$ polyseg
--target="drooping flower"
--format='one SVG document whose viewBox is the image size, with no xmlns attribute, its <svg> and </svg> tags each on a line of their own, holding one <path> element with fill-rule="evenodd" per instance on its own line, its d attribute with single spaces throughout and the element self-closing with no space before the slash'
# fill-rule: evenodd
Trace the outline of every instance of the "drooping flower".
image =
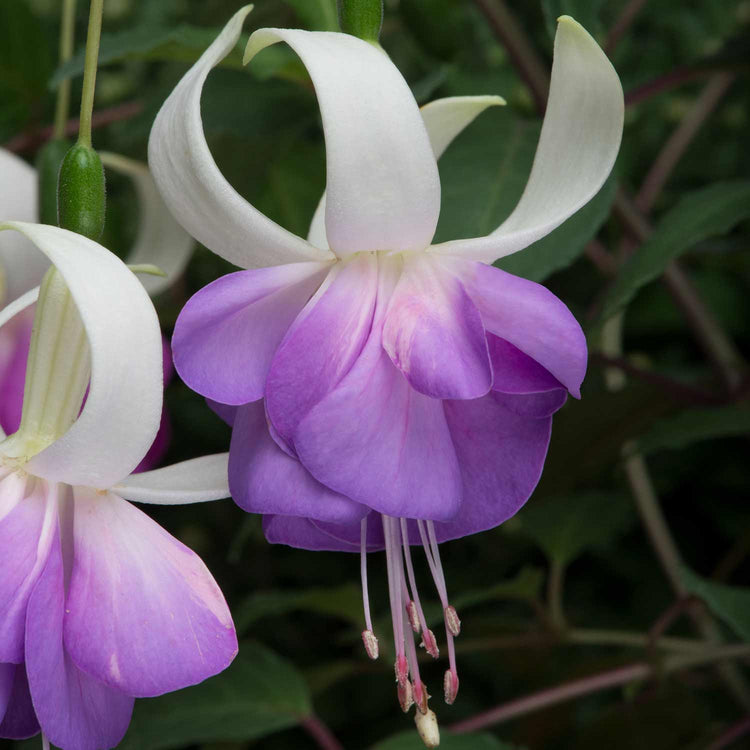
<svg viewBox="0 0 750 750">
<path fill-rule="evenodd" d="M 127 501 L 174 504 L 227 497 L 227 454 L 204 457 L 147 473 L 130 474 L 152 443 L 159 424 L 162 402 L 162 346 L 158 319 L 143 285 L 121 261 L 94 241 L 55 227 L 18 222 L 3 222 L 0 230 L 18 230 L 52 262 L 39 289 L 29 291 L 0 312 L 0 327 L 38 299 L 28 364 L 21 425 L 9 438 L 0 432 L 0 689 L 0 737 L 23 738 L 41 730 L 50 741 L 64 750 L 97 750 L 116 746 L 127 729 L 135 697 L 154 696 L 198 682 L 226 668 L 238 651 L 232 619 L 221 592 L 200 558 Z"/>
<path fill-rule="evenodd" d="M 128 263 L 135 265 L 147 262 L 158 266 L 166 275 L 144 275 L 140 279 L 151 295 L 158 295 L 174 282 L 186 265 L 192 252 L 193 240 L 174 220 L 166 209 L 146 166 L 140 163 L 115 154 L 101 153 L 101 159 L 106 166 L 131 178 L 136 190 L 140 212 L 137 236 L 127 258 Z M 34 309 L 29 307 L 0 330 L 0 427 L 7 433 L 15 432 L 20 423 L 26 367 Z M 49 264 L 45 256 L 21 234 L 7 231 L 0 238 L 0 307 L 39 284 Z M 35 170 L 11 152 L 0 148 L 0 215 L 20 221 L 38 222 L 37 176 Z M 156 438 L 137 470 L 145 470 L 158 464 L 168 448 L 171 429 L 168 413 L 164 410 Z M 167 383 L 172 373 L 171 348 L 164 339 L 164 376 Z"/>
<path fill-rule="evenodd" d="M 267 540 L 308 549 L 361 551 L 366 625 L 363 637 L 369 656 L 379 653 L 367 602 L 366 551 L 386 548 L 399 696 L 405 711 L 413 700 L 424 713 L 428 696 L 420 679 L 412 630 L 421 632 L 424 648 L 436 657 L 437 641 L 427 626 L 417 590 L 409 546 L 422 544 L 442 602 L 450 665 L 445 677 L 445 699 L 452 703 L 459 687 L 453 645 L 461 623 L 447 596 L 437 543 L 497 526 L 521 508 L 538 481 L 548 445 L 552 416 L 570 393 L 577 398 L 586 367 L 586 344 L 581 328 L 563 303 L 541 286 L 487 265 L 544 237 L 595 195 L 613 167 L 624 122 L 622 89 L 613 67 L 588 33 L 568 16 L 561 19 L 557 32 L 549 102 L 534 163 L 524 193 L 509 218 L 489 236 L 431 245 L 441 203 L 436 161 L 457 134 L 498 97 L 460 97 L 435 101 L 419 110 L 407 84 L 381 48 L 345 34 L 264 28 L 250 35 L 245 61 L 270 44 L 285 41 L 306 65 L 317 94 L 326 142 L 327 188 L 305 241 L 276 225 L 237 194 L 217 169 L 202 132 L 199 95 L 208 73 L 235 45 L 248 9 L 241 10 L 179 83 L 156 118 L 149 145 L 149 162 L 157 184 L 174 216 L 193 236 L 222 257 L 249 270 L 228 274 L 193 295 L 178 319 L 172 343 L 177 370 L 233 427 L 229 464 L 231 494 L 243 509 L 263 514 Z"/>
</svg>

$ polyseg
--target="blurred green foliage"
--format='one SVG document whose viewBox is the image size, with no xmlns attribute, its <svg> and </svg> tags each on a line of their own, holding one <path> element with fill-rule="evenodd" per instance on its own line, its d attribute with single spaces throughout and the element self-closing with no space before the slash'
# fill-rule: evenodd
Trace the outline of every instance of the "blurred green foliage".
<svg viewBox="0 0 750 750">
<path fill-rule="evenodd" d="M 545 283 L 569 305 L 590 334 L 591 363 L 581 402 L 570 401 L 556 418 L 545 474 L 526 508 L 500 528 L 441 547 L 449 586 L 464 621 L 458 647 L 462 690 L 454 707 L 438 703 L 444 663 L 425 663 L 423 673 L 443 727 L 541 689 L 659 655 L 636 641 L 575 642 L 550 623 L 549 588 L 555 589 L 568 626 L 582 632 L 645 634 L 676 601 L 633 505 L 623 461 L 623 446 L 644 452 L 667 522 L 685 562 L 684 585 L 715 614 L 728 641 L 750 637 L 750 541 L 747 383 L 727 394 L 686 319 L 659 279 L 668 262 L 678 257 L 701 299 L 745 359 L 750 352 L 750 225 L 747 57 L 750 35 L 750 4 L 745 0 L 647 1 L 611 55 L 627 93 L 640 89 L 639 101 L 627 109 L 623 144 L 614 175 L 591 203 L 547 238 L 502 262 L 502 268 Z M 371 595 L 385 659 L 367 661 L 360 644 L 359 561 L 354 557 L 269 546 L 258 522 L 228 501 L 193 507 L 153 509 L 156 519 L 203 556 L 225 592 L 246 642 L 231 669 L 210 681 L 177 694 L 139 702 L 124 748 L 282 749 L 315 747 L 300 723 L 315 710 L 347 748 L 419 748 L 411 720 L 398 711 L 388 653 L 384 559 L 370 557 Z M 457 139 L 439 163 L 444 194 L 438 241 L 489 232 L 511 211 L 525 183 L 541 124 L 527 89 L 478 5 L 467 0 L 388 0 L 381 40 L 420 100 L 460 94 L 501 94 L 509 105 L 488 110 Z M 291 52 L 275 45 L 241 68 L 242 43 L 208 79 L 202 106 L 206 133 L 217 162 L 239 193 L 294 233 L 305 234 L 325 182 L 325 153 L 315 96 L 304 70 Z M 658 659 L 653 680 L 584 695 L 466 736 L 443 734 L 446 750 L 633 748 L 675 750 L 706 747 L 744 715 L 718 673 L 708 667 L 659 679 Z M 126 116 L 94 130 L 94 146 L 144 160 L 150 125 L 163 99 L 241 3 L 232 0 L 106 0 L 96 105 L 99 111 L 130 105 Z M 74 108 L 80 91 L 82 50 L 66 65 L 55 70 L 59 3 L 54 0 L 4 0 L 0 5 L 0 140 L 33 162 L 53 115 L 55 82 L 72 75 Z M 709 75 L 721 68 L 738 76 L 691 142 L 653 204 L 651 238 L 641 246 L 632 243 L 613 204 L 618 189 L 634 195 L 669 137 L 690 111 Z M 555 18 L 564 12 L 576 17 L 603 43 L 628 1 L 543 0 L 508 3 L 544 64 L 550 64 Z M 175 432 L 168 461 L 227 449 L 229 430 L 198 397 L 175 379 L 165 393 Z M 246 29 L 283 25 L 330 31 L 336 27 L 335 0 L 258 0 Z M 167 333 L 188 296 L 232 268 L 200 247 L 181 282 L 156 302 Z M 138 218 L 131 185 L 108 174 L 108 214 L 103 243 L 120 254 L 128 248 Z M 614 393 L 601 351 L 601 319 L 622 311 L 625 376 Z M 598 270 L 585 251 L 594 236 L 617 270 L 614 277 Z M 698 641 L 689 617 L 674 621 L 668 635 Z M 86 3 L 78 3 L 77 40 L 84 39 Z M 439 617 L 439 605 L 423 586 L 426 611 Z M 562 575 L 550 588 L 548 570 Z M 428 577 L 419 559 L 417 576 Z M 659 88 L 671 75 L 675 86 Z"/>
</svg>

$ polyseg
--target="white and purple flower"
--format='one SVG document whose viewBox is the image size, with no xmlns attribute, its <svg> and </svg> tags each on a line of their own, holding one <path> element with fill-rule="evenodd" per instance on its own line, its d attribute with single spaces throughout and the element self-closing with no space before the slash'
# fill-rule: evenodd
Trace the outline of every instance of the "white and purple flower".
<svg viewBox="0 0 750 750">
<path fill-rule="evenodd" d="M 563 303 L 541 286 L 489 266 L 495 259 L 523 249 L 557 227 L 595 195 L 611 171 L 619 147 L 623 120 L 623 92 L 613 67 L 588 33 L 571 18 L 562 17 L 557 32 L 549 102 L 534 164 L 524 193 L 509 218 L 489 236 L 431 245 L 440 206 L 440 186 L 436 161 L 455 136 L 498 97 L 463 97 L 435 101 L 420 111 L 405 81 L 380 47 L 344 34 L 265 28 L 250 35 L 245 61 L 269 45 L 286 41 L 306 64 L 317 94 L 326 139 L 327 189 L 305 241 L 275 224 L 238 195 L 219 172 L 203 135 L 200 110 L 201 89 L 209 72 L 236 44 L 248 8 L 239 11 L 170 95 L 154 123 L 149 146 L 150 167 L 169 209 L 192 235 L 223 258 L 248 269 L 227 275 L 198 292 L 181 312 L 172 341 L 176 366 L 183 379 L 233 425 L 228 478 L 234 499 L 243 509 L 263 514 L 267 540 L 308 549 L 361 551 L 366 602 L 365 551 L 386 548 L 400 698 L 406 709 L 412 700 L 425 712 L 427 696 L 419 676 L 412 630 L 421 631 L 426 650 L 437 655 L 436 639 L 426 626 L 412 568 L 409 545 L 423 544 L 444 608 L 450 666 L 445 679 L 445 699 L 452 703 L 459 687 L 452 642 L 461 624 L 448 601 L 437 543 L 497 526 L 523 506 L 539 479 L 549 440 L 552 416 L 570 393 L 577 398 L 586 367 L 586 344 L 581 328 Z M 372 657 L 379 652 L 366 605 L 365 646 Z"/>
<path fill-rule="evenodd" d="M 162 408 L 162 346 L 158 318 L 142 284 L 121 260 L 93 241 L 53 226 L 3 221 L 0 230 L 17 230 L 52 262 L 39 289 L 30 290 L 0 312 L 0 327 L 37 301 L 19 430 L 7 437 L 0 431 L 0 706 L 0 737 L 23 738 L 41 731 L 52 743 L 66 750 L 98 750 L 116 746 L 128 727 L 135 697 L 159 695 L 198 682 L 224 669 L 236 655 L 237 642 L 231 616 L 220 591 L 201 559 L 128 501 L 175 504 L 227 497 L 227 454 L 199 458 L 155 471 L 131 475 L 156 436 Z"/>
</svg>

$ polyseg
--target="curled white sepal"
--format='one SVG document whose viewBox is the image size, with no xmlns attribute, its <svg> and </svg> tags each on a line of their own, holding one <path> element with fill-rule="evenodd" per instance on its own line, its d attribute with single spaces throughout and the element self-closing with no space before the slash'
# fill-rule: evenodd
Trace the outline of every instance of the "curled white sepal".
<svg viewBox="0 0 750 750">
<path fill-rule="evenodd" d="M 581 25 L 568 16 L 562 16 L 559 21 L 555 42 L 549 99 L 538 146 L 527 185 L 513 212 L 496 230 L 486 237 L 451 241 L 433 246 L 430 251 L 488 263 L 523 249 L 549 233 L 594 197 L 612 170 L 619 148 L 623 127 L 624 105 L 622 88 L 616 71 L 596 42 Z"/>
<path fill-rule="evenodd" d="M 432 241 L 440 206 L 440 184 L 436 163 L 415 99 L 401 74 L 381 48 L 347 34 L 270 28 L 257 30 L 251 35 L 243 58 L 245 63 L 267 46 L 284 41 L 297 53 L 306 67 L 314 85 L 321 113 L 326 143 L 327 198 L 325 222 L 329 246 L 340 257 L 356 252 L 384 250 L 397 251 L 422 250 Z"/>
<path fill-rule="evenodd" d="M 38 221 L 37 175 L 34 169 L 23 160 L 11 152 L 0 148 L 0 211 L 2 218 L 20 221 Z M 24 237 L 17 233 L 9 233 L 0 237 L 0 277 L 4 278 L 5 292 L 0 287 L 0 302 L 14 299 L 39 283 L 48 265 L 47 259 Z"/>
<path fill-rule="evenodd" d="M 143 503 L 166 505 L 186 504 L 210 501 L 229 497 L 228 476 L 228 453 L 205 456 L 185 461 L 155 470 L 130 475 L 119 484 L 112 488 L 112 492 L 127 500 Z"/>
<path fill-rule="evenodd" d="M 253 6 L 245 6 L 234 15 L 217 38 L 181 80 L 164 103 L 155 120 L 149 139 L 149 167 L 165 202 L 175 218 L 191 235 L 223 258 L 242 267 L 257 267 L 312 260 L 321 261 L 333 259 L 332 255 L 315 247 L 271 221 L 238 194 L 222 175 L 211 154 L 203 132 L 200 101 L 202 89 L 209 72 L 233 49 L 239 38 L 244 20 Z"/>
<path fill-rule="evenodd" d="M 427 132 L 431 148 L 435 159 L 439 159 L 455 137 L 489 106 L 505 105 L 505 100 L 498 96 L 486 95 L 488 96 L 473 96 L 451 97 L 435 100 L 420 108 L 420 113 Z M 325 223 L 326 205 L 326 193 L 324 192 L 315 211 L 308 234 L 308 241 L 317 247 L 328 248 Z"/>
<path fill-rule="evenodd" d="M 191 256 L 194 241 L 173 218 L 161 197 L 146 165 L 119 155 L 107 152 L 99 152 L 104 165 L 131 178 L 135 186 L 139 208 L 138 232 L 133 246 L 126 259 L 127 263 L 132 266 L 151 264 L 161 269 L 162 273 L 143 276 L 141 281 L 149 294 L 156 295 L 168 288 L 183 271 Z"/>
<path fill-rule="evenodd" d="M 0 223 L 0 230 L 15 230 L 25 235 L 56 267 L 66 283 L 81 318 L 89 344 L 91 359 L 91 378 L 86 402 L 77 420 L 64 435 L 29 460 L 26 466 L 28 472 L 52 481 L 102 488 L 111 486 L 129 474 L 145 455 L 157 432 L 161 413 L 163 383 L 161 334 L 155 310 L 143 286 L 121 260 L 100 245 L 80 235 L 52 226 L 9 221 Z"/>
</svg>

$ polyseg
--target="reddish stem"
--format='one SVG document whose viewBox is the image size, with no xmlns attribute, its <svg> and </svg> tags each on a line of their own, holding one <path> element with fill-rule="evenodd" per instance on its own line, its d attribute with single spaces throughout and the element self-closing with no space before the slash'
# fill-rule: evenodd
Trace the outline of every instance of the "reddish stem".
<svg viewBox="0 0 750 750">
<path fill-rule="evenodd" d="M 316 743 L 321 750 L 344 750 L 343 746 L 326 725 L 315 713 L 305 717 L 300 721 L 300 725 L 310 736 Z"/>
</svg>

